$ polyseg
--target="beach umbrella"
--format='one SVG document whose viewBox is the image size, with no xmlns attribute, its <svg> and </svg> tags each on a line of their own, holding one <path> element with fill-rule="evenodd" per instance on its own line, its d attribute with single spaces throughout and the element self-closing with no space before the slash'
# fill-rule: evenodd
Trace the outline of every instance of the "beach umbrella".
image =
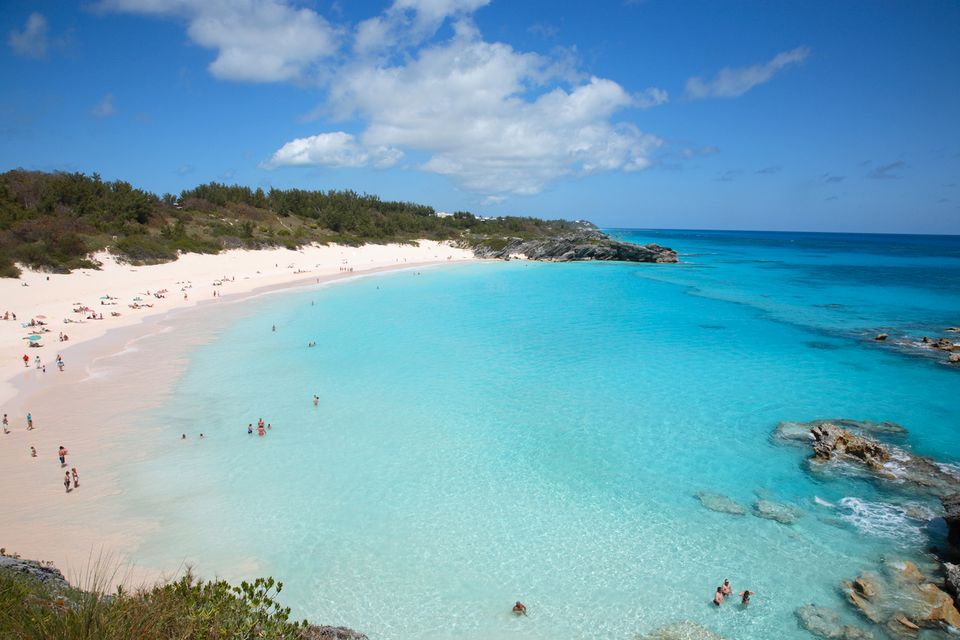
<svg viewBox="0 0 960 640">
<path fill-rule="evenodd" d="M 31 335 L 26 337 L 23 339 L 27 339 L 31 341 L 36 341 L 41 339 L 41 336 L 37 335 Z"/>
<path fill-rule="evenodd" d="M 109 296 L 101 296 L 100 299 L 102 300 L 106 300 L 110 298 Z"/>
</svg>

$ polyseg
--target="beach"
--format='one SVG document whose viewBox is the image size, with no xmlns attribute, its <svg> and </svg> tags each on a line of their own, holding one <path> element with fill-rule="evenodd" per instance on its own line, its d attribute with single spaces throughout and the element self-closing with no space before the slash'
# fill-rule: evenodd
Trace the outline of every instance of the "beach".
<svg viewBox="0 0 960 640">
<path fill-rule="evenodd" d="M 140 581 L 161 576 L 160 567 L 129 566 L 128 552 L 148 533 L 149 524 L 121 520 L 111 506 L 123 491 L 111 472 L 118 460 L 133 460 L 147 451 L 118 445 L 132 427 L 123 416 L 158 404 L 164 389 L 179 372 L 178 358 L 216 333 L 217 323 L 225 322 L 253 296 L 294 286 L 318 285 L 386 271 L 472 261 L 472 252 L 429 241 L 409 245 L 309 246 L 293 251 L 287 249 L 233 250 L 214 255 L 186 254 L 175 262 L 146 266 L 128 265 L 105 253 L 95 255 L 102 268 L 55 274 L 25 270 L 20 279 L 0 279 L 1 318 L 6 311 L 17 315 L 0 323 L 0 413 L 8 414 L 10 434 L 0 434 L 0 468 L 7 491 L 2 518 L 0 546 L 24 556 L 53 561 L 70 576 L 79 577 L 102 555 L 125 567 L 119 578 Z M 146 363 L 137 350 L 145 339 L 173 333 Z M 81 485 L 66 497 L 61 475 L 76 465 Z M 58 476 L 57 448 L 62 444 L 68 449 L 67 464 Z M 28 432 L 26 418 L 29 411 L 35 428 Z M 55 360 L 62 355 L 65 367 L 59 371 Z M 100 379 L 103 368 L 111 370 L 107 380 Z M 258 310 L 269 309 L 269 303 L 258 302 Z M 44 346 L 30 349 L 28 342 L 38 342 Z M 31 458 L 30 446 L 37 448 L 37 458 Z M 24 366 L 22 355 L 27 354 L 30 366 Z M 31 319 L 45 324 L 29 327 Z"/>
</svg>

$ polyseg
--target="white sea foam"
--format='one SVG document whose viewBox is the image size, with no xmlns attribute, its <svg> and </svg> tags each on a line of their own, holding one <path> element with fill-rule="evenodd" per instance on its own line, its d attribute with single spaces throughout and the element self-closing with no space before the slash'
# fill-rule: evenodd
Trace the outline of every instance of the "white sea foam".
<svg viewBox="0 0 960 640">
<path fill-rule="evenodd" d="M 886 503 L 872 502 L 853 497 L 845 497 L 839 501 L 839 518 L 853 525 L 858 531 L 872 536 L 894 540 L 901 543 L 918 544 L 923 541 L 923 533 L 921 529 L 909 515 L 906 509 L 900 506 Z"/>
<path fill-rule="evenodd" d="M 836 506 L 835 504 L 828 501 L 819 497 L 820 496 L 814 496 L 814 502 L 819 505 L 831 508 L 835 508 Z"/>
</svg>

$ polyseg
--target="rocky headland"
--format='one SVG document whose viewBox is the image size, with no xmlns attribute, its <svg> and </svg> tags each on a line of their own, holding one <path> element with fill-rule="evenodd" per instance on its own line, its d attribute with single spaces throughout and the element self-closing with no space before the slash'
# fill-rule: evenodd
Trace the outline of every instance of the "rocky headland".
<svg viewBox="0 0 960 640">
<path fill-rule="evenodd" d="M 678 263 L 676 251 L 656 244 L 641 245 L 619 241 L 595 229 L 583 228 L 559 235 L 529 239 L 519 238 L 493 238 L 474 243 L 471 247 L 478 258 L 510 259 L 516 257 L 542 261 L 617 261 L 651 263 Z"/>
</svg>

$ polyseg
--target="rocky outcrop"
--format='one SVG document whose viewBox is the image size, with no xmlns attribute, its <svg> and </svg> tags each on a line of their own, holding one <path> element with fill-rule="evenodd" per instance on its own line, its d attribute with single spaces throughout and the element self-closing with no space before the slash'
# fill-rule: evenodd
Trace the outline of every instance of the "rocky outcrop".
<svg viewBox="0 0 960 640">
<path fill-rule="evenodd" d="M 945 590 L 957 599 L 960 595 L 960 566 L 946 562 L 945 562 L 941 565 L 945 575 L 944 581 L 945 585 Z"/>
<path fill-rule="evenodd" d="M 704 491 L 698 491 L 695 496 L 702 504 L 706 508 L 712 511 L 734 515 L 746 515 L 747 511 L 745 507 L 727 496 L 716 493 Z"/>
<path fill-rule="evenodd" d="M 846 470 L 889 482 L 889 486 L 910 492 L 939 496 L 960 493 L 960 477 L 952 469 L 924 456 L 915 455 L 906 449 L 892 444 L 879 442 L 873 435 L 881 435 L 887 438 L 905 435 L 905 429 L 894 423 L 878 423 L 843 420 L 831 421 L 820 420 L 807 423 L 786 422 L 779 425 L 774 433 L 774 438 L 788 442 L 809 444 L 813 450 L 812 462 L 824 464 L 834 462 L 844 464 Z M 813 465 L 814 470 L 820 465 Z"/>
<path fill-rule="evenodd" d="M 814 636 L 828 640 L 874 640 L 875 636 L 868 631 L 849 625 L 842 624 L 839 613 L 831 609 L 810 604 L 798 608 L 794 612 L 800 626 Z"/>
<path fill-rule="evenodd" d="M 947 352 L 960 351 L 960 345 L 958 345 L 948 338 L 930 338 L 926 336 L 921 338 L 921 343 L 926 346 L 933 349 Z"/>
<path fill-rule="evenodd" d="M 662 628 L 658 629 L 647 635 L 640 637 L 639 640 L 723 640 L 723 638 L 700 625 L 696 623 L 688 621 L 674 623 Z"/>
<path fill-rule="evenodd" d="M 857 435 L 832 423 L 824 423 L 813 427 L 810 431 L 813 437 L 814 456 L 821 460 L 829 460 L 836 456 L 856 459 L 874 470 L 882 470 L 884 464 L 890 461 L 890 453 L 885 446 L 873 440 Z"/>
<path fill-rule="evenodd" d="M 345 627 L 321 626 L 309 625 L 302 633 L 300 637 L 303 640 L 369 640 L 366 635 Z"/>
<path fill-rule="evenodd" d="M 476 242 L 471 247 L 478 258 L 493 258 L 508 259 L 515 256 L 521 256 L 533 260 L 566 261 L 584 261 L 588 260 L 657 263 L 674 263 L 678 262 L 676 251 L 656 244 L 639 245 L 615 240 L 603 233 L 595 230 L 583 229 L 559 236 L 531 239 L 516 238 L 503 240 L 493 239 Z"/>
<path fill-rule="evenodd" d="M 36 580 L 57 592 L 71 587 L 59 569 L 49 563 L 45 563 L 8 556 L 0 556 L 0 570 L 13 572 Z"/>
<path fill-rule="evenodd" d="M 944 518 L 948 527 L 948 538 L 951 543 L 956 546 L 960 546 L 960 492 L 954 492 L 940 497 L 944 510 Z"/>
<path fill-rule="evenodd" d="M 938 629 L 949 627 L 960 629 L 960 615 L 950 595 L 928 580 L 913 562 L 905 561 L 888 563 L 885 567 L 885 578 L 868 572 L 852 581 L 843 582 L 841 586 L 853 607 L 869 620 L 884 627 L 896 637 L 913 635 L 919 628 Z"/>
</svg>

